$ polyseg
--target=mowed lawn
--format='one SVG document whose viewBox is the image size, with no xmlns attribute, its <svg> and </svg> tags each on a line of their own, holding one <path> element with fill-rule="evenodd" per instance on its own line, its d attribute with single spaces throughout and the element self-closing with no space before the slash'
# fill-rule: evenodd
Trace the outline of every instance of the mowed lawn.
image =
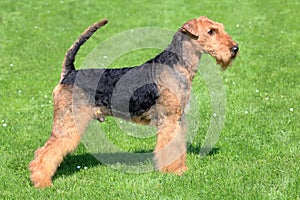
<svg viewBox="0 0 300 200">
<path fill-rule="evenodd" d="M 300 2 L 294 1 L 267 0 L 263 1 L 203 1 L 199 0 L 173 1 L 78 1 L 71 0 L 51 1 L 24 0 L 20 1 L 0 0 L 0 141 L 0 199 L 292 199 L 300 199 L 300 124 L 300 43 L 299 19 Z M 151 27 L 166 28 L 175 31 L 186 21 L 203 15 L 224 24 L 228 33 L 239 43 L 240 54 L 231 67 L 220 74 L 226 95 L 226 120 L 218 140 L 211 153 L 203 158 L 198 155 L 206 134 L 212 114 L 208 90 L 200 74 L 197 75 L 194 91 L 201 97 L 201 117 L 197 133 L 188 150 L 187 159 L 188 171 L 182 176 L 163 174 L 154 171 L 146 173 L 127 173 L 102 164 L 89 153 L 84 144 L 80 145 L 76 151 L 66 157 L 54 177 L 53 187 L 43 190 L 34 189 L 29 178 L 28 164 L 33 158 L 34 151 L 45 143 L 51 131 L 53 112 L 52 90 L 59 81 L 62 61 L 66 50 L 86 27 L 103 18 L 109 18 L 109 23 L 84 45 L 78 55 L 75 65 L 80 66 L 86 57 L 98 44 L 121 32 L 136 28 Z M 113 119 L 108 118 L 106 122 L 95 125 L 104 127 L 108 137 L 116 145 L 128 152 L 150 152 L 155 146 L 155 136 L 148 138 L 136 138 L 120 132 Z M 134 51 L 126 57 L 116 62 L 120 66 L 131 66 L 140 64 L 152 57 L 157 50 Z"/>
</svg>

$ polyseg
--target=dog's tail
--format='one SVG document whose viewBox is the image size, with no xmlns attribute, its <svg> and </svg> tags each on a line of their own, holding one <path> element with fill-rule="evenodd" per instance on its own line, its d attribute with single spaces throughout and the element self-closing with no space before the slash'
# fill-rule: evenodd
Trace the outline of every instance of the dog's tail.
<svg viewBox="0 0 300 200">
<path fill-rule="evenodd" d="M 61 80 L 62 82 L 62 80 L 67 73 L 73 70 L 75 70 L 74 61 L 75 61 L 75 57 L 80 48 L 80 46 L 84 44 L 98 29 L 108 23 L 108 19 L 104 19 L 99 22 L 92 25 L 86 29 L 67 51 L 62 65 Z"/>
</svg>

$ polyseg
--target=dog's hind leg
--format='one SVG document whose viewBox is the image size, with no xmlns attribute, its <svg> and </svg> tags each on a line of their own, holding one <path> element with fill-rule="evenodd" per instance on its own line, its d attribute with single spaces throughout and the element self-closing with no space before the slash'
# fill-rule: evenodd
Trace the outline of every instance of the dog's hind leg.
<svg viewBox="0 0 300 200">
<path fill-rule="evenodd" d="M 73 86 L 58 85 L 53 93 L 54 99 L 54 120 L 51 135 L 50 137 L 43 147 L 39 148 L 35 153 L 35 159 L 31 162 L 29 167 L 31 172 L 31 176 L 30 177 L 35 187 L 39 188 L 43 188 L 51 185 L 51 179 L 66 154 L 67 154 L 74 150 L 78 145 L 80 141 L 81 136 L 84 132 L 89 122 L 93 117 L 93 109 L 86 105 L 76 102 L 72 94 L 73 90 Z M 76 116 L 81 115 L 83 116 Z"/>
</svg>

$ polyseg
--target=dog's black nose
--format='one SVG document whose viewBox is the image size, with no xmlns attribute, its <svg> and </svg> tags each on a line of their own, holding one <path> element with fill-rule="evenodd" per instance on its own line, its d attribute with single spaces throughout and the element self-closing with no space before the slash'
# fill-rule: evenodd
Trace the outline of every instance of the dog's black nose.
<svg viewBox="0 0 300 200">
<path fill-rule="evenodd" d="M 237 46 L 233 46 L 232 49 L 232 53 L 234 56 L 238 53 L 239 49 L 239 47 Z"/>
</svg>

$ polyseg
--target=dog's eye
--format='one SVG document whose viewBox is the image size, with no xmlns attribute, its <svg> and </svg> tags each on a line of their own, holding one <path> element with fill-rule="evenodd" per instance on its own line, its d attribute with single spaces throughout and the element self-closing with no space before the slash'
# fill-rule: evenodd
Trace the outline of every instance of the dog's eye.
<svg viewBox="0 0 300 200">
<path fill-rule="evenodd" d="M 210 35 L 214 35 L 216 32 L 217 31 L 213 29 L 209 29 L 208 34 Z"/>
</svg>

